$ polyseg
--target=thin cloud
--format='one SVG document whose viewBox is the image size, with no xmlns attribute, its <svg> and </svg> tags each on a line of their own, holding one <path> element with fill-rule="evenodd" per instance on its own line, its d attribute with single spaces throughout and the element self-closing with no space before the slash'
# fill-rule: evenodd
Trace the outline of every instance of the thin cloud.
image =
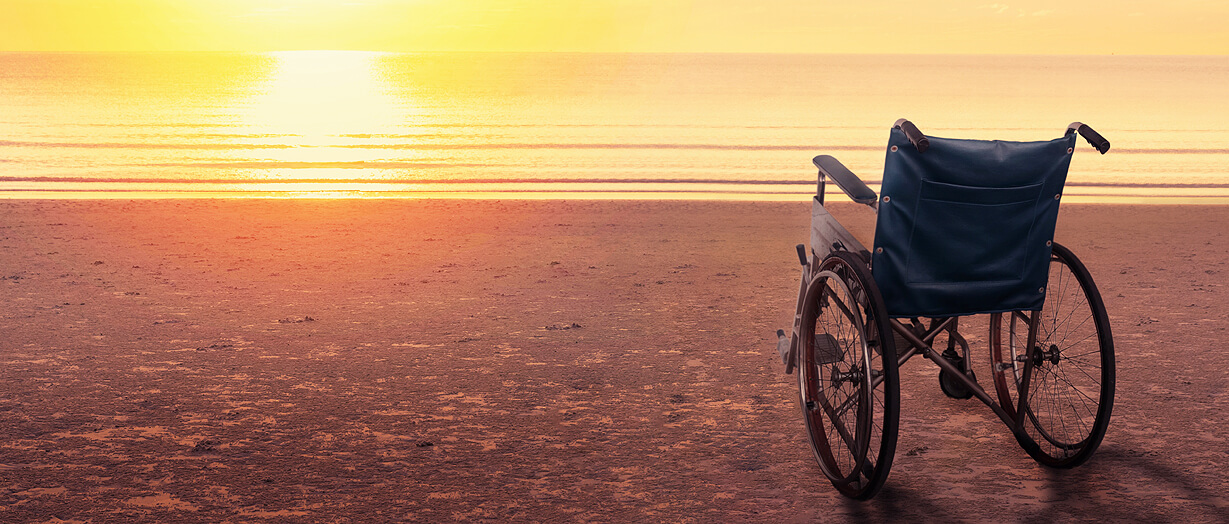
<svg viewBox="0 0 1229 524">
<path fill-rule="evenodd" d="M 292 6 L 282 6 L 280 7 L 256 7 L 245 13 L 231 15 L 231 18 L 242 18 L 267 17 L 280 15 L 288 13 L 294 9 Z"/>
</svg>

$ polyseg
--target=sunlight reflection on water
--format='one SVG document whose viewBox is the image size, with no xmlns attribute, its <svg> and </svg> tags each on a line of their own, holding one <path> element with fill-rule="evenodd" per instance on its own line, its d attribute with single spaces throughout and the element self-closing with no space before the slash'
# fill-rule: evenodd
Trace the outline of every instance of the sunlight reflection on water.
<svg viewBox="0 0 1229 524">
<path fill-rule="evenodd" d="M 974 57 L 787 55 L 400 54 L 316 51 L 244 54 L 217 53 L 80 55 L 0 54 L 0 197 L 183 196 L 281 196 L 412 197 L 443 194 L 512 198 L 626 196 L 643 198 L 806 199 L 815 186 L 811 156 L 832 153 L 870 183 L 880 178 L 888 125 L 904 115 L 935 136 L 1040 141 L 1058 136 L 1068 121 L 1078 119 L 1094 125 L 1115 144 L 1109 156 L 1098 156 L 1081 142 L 1069 179 L 1071 201 L 1223 202 L 1229 198 L 1227 102 L 1220 88 L 1229 82 L 1229 59 L 1222 57 Z"/>
</svg>

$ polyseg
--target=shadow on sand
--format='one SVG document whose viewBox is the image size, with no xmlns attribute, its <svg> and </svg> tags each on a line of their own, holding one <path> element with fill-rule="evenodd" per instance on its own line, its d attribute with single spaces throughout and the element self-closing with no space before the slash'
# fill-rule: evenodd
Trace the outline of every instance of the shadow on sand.
<svg viewBox="0 0 1229 524">
<path fill-rule="evenodd" d="M 888 484 L 872 500 L 863 502 L 842 497 L 846 512 L 854 522 L 963 522 L 971 517 L 967 515 L 961 515 L 957 510 L 941 504 L 923 493 L 898 488 Z"/>
<path fill-rule="evenodd" d="M 933 493 L 895 486 L 889 482 L 874 499 L 864 502 L 847 499 L 843 501 L 845 513 L 855 522 L 894 521 L 975 522 L 989 519 L 997 521 L 1046 523 L 1072 521 L 1137 522 L 1229 522 L 1229 501 L 1219 493 L 1217 486 L 1206 486 L 1190 473 L 1159 462 L 1156 456 L 1114 446 L 1104 446 L 1089 463 L 1069 471 L 1039 467 L 1045 478 L 1037 492 L 1040 503 L 1033 501 L 1026 505 L 1010 502 L 1016 496 L 1005 492 L 1002 501 L 968 501 L 955 504 L 941 499 L 943 493 Z"/>
<path fill-rule="evenodd" d="M 1053 520 L 1054 515 L 1080 516 L 1101 521 L 1168 522 L 1229 522 L 1229 505 L 1217 488 L 1205 486 L 1194 474 L 1159 462 L 1157 456 L 1117 446 L 1103 446 L 1089 463 L 1072 470 L 1044 469 L 1047 476 L 1046 486 L 1054 499 L 1046 507 L 1022 516 L 1023 522 L 1045 522 Z"/>
</svg>

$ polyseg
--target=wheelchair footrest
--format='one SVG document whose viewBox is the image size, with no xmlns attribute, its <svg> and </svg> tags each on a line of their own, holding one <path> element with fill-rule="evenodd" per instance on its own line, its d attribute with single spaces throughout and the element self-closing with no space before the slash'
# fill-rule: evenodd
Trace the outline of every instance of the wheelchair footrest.
<svg viewBox="0 0 1229 524">
<path fill-rule="evenodd" d="M 781 359 L 783 364 L 789 367 L 789 361 L 790 339 L 786 334 L 784 330 L 778 329 L 777 332 L 778 339 L 777 344 L 777 351 Z"/>
<path fill-rule="evenodd" d="M 817 364 L 828 364 L 842 361 L 845 357 L 844 350 L 833 336 L 827 333 L 817 334 L 814 340 L 814 359 Z"/>
</svg>

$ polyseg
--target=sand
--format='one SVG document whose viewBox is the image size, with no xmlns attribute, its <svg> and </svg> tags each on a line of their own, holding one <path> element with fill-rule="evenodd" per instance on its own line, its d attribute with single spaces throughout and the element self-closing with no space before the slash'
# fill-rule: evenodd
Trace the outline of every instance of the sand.
<svg viewBox="0 0 1229 524">
<path fill-rule="evenodd" d="M 1229 207 L 1069 205 L 1061 213 L 1057 237 L 1086 261 L 1105 296 L 1118 348 L 1118 388 L 1113 420 L 1100 452 L 1086 465 L 1073 471 L 1051 471 L 1032 462 L 987 407 L 942 396 L 931 363 L 915 359 L 902 369 L 902 425 L 896 462 L 884 491 L 869 503 L 846 501 L 825 481 L 809 450 L 796 403 L 796 386 L 776 357 L 774 332 L 792 319 L 798 268 L 793 246 L 808 239 L 809 203 L 336 200 L 170 200 L 162 201 L 3 201 L 0 212 L 0 522 L 317 522 L 490 520 L 545 521 L 843 521 L 884 520 L 1051 521 L 1115 519 L 1156 522 L 1229 521 L 1226 366 Z M 849 204 L 833 207 L 848 225 L 866 230 L 874 217 Z M 986 333 L 968 324 L 979 371 L 986 365 Z"/>
</svg>

